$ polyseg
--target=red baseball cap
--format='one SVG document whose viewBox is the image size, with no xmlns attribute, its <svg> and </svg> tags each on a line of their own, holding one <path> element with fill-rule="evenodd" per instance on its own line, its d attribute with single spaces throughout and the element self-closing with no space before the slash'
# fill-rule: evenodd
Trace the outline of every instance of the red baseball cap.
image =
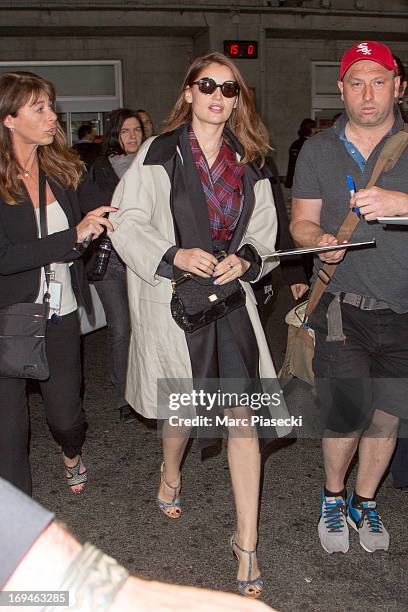
<svg viewBox="0 0 408 612">
<path fill-rule="evenodd" d="M 361 60 L 370 60 L 378 63 L 390 70 L 398 72 L 398 67 L 393 57 L 390 49 L 385 44 L 373 41 L 363 41 L 355 44 L 345 52 L 342 58 L 340 69 L 340 80 L 343 80 L 343 78 L 348 69 L 355 63 Z"/>
</svg>

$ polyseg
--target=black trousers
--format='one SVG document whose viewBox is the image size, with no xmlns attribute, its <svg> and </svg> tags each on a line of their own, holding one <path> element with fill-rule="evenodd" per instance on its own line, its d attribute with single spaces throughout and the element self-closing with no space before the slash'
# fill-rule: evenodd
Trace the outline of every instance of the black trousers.
<svg viewBox="0 0 408 612">
<path fill-rule="evenodd" d="M 349 304 L 341 304 L 342 323 L 345 340 L 327 341 L 328 328 L 327 309 L 335 295 L 326 292 L 310 318 L 310 323 L 315 332 L 316 342 L 313 366 L 317 394 L 321 403 L 321 412 L 323 427 L 337 433 L 350 433 L 366 429 L 371 422 L 373 413 L 377 409 L 404 419 L 408 416 L 407 400 L 408 390 L 408 313 L 398 314 L 388 309 L 373 310 L 365 311 Z"/>
<path fill-rule="evenodd" d="M 72 458 L 79 454 L 85 439 L 86 425 L 80 394 L 81 372 L 79 325 L 76 312 L 63 316 L 59 323 L 48 322 L 46 330 L 46 351 L 50 369 L 50 378 L 39 383 L 44 405 L 47 423 L 55 440 L 61 447 L 66 456 Z M 0 476 L 30 495 L 31 491 L 31 477 L 29 459 L 29 417 L 25 379 L 0 378 Z"/>
<path fill-rule="evenodd" d="M 110 270 L 109 268 L 103 280 L 95 282 L 94 284 L 104 308 L 107 322 L 107 351 L 109 362 L 109 369 L 111 381 L 114 389 L 116 403 L 115 407 L 119 408 L 127 404 L 125 396 L 129 347 L 130 339 L 130 319 L 126 277 L 125 273 L 118 272 L 114 269 Z"/>
</svg>

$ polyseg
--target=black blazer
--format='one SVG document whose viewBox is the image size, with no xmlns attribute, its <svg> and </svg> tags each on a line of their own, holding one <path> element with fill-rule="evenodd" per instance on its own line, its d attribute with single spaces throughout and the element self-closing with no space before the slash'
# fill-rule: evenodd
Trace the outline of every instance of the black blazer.
<svg viewBox="0 0 408 612">
<path fill-rule="evenodd" d="M 105 155 L 97 158 L 88 171 L 84 174 L 78 191 L 79 195 L 79 200 L 81 211 L 84 214 L 102 205 L 110 205 L 114 191 L 119 182 L 119 179 L 114 170 L 109 160 Z"/>
<path fill-rule="evenodd" d="M 24 199 L 21 204 L 7 205 L 0 196 L 0 307 L 22 302 L 35 302 L 40 288 L 41 267 L 52 262 L 75 261 L 70 268 L 73 288 L 78 303 L 84 306 L 89 313 L 92 309 L 89 288 L 80 255 L 74 248 L 77 240 L 76 225 L 82 220 L 77 196 L 75 191 L 65 190 L 52 181 L 48 180 L 51 189 L 68 219 L 69 229 L 51 235 L 40 239 L 38 235 L 37 223 L 34 210 L 28 195 Z"/>
<path fill-rule="evenodd" d="M 101 153 L 102 148 L 100 144 L 93 142 L 87 142 L 79 142 L 73 145 L 73 149 L 77 151 L 81 159 L 85 164 L 88 170 L 95 160 Z"/>
</svg>

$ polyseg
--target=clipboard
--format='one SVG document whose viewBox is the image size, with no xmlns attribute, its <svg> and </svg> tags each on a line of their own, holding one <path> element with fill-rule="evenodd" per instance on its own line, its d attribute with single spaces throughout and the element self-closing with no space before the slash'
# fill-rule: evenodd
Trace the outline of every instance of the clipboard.
<svg viewBox="0 0 408 612">
<path fill-rule="evenodd" d="M 357 242 L 351 242 L 343 244 L 335 245 L 323 246 L 300 248 L 276 251 L 263 256 L 262 254 L 261 259 L 263 260 L 268 259 L 274 257 L 281 257 L 314 253 L 318 253 L 330 251 L 334 251 L 344 249 L 366 246 L 375 246 L 375 239 L 369 241 Z M 407 221 L 408 224 L 408 218 Z"/>
<path fill-rule="evenodd" d="M 408 217 L 399 216 L 401 217 L 395 216 L 397 217 L 377 217 L 378 222 L 383 224 L 408 225 Z"/>
</svg>

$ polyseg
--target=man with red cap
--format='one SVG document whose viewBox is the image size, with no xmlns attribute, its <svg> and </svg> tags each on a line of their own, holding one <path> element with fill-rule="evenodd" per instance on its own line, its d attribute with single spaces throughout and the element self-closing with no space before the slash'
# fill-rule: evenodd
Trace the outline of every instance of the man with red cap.
<svg viewBox="0 0 408 612">
<path fill-rule="evenodd" d="M 323 253 L 315 260 L 315 275 L 324 263 L 338 264 L 333 277 L 309 321 L 315 333 L 315 352 L 313 366 L 323 419 L 323 450 L 326 481 L 323 494 L 318 532 L 322 546 L 328 553 L 347 552 L 349 545 L 349 524 L 358 532 L 361 546 L 367 551 L 389 550 L 389 535 L 378 512 L 375 495 L 393 454 L 400 418 L 407 418 L 408 374 L 408 239 L 403 227 L 391 232 L 375 220 L 380 216 L 408 214 L 408 148 L 392 169 L 381 175 L 374 187 L 366 188 L 381 150 L 389 137 L 403 129 L 403 122 L 396 104 L 400 81 L 391 51 L 386 45 L 373 41 L 360 41 L 346 51 L 341 62 L 338 86 L 346 110 L 332 127 L 309 139 L 304 145 L 297 161 L 293 191 L 292 235 L 299 245 L 308 246 L 337 244 L 336 234 L 351 206 L 360 219 L 352 237 L 353 241 L 376 239 L 376 248 L 342 250 Z M 352 460 L 357 451 L 359 460 L 355 488 L 347 500 L 345 480 Z"/>
</svg>

